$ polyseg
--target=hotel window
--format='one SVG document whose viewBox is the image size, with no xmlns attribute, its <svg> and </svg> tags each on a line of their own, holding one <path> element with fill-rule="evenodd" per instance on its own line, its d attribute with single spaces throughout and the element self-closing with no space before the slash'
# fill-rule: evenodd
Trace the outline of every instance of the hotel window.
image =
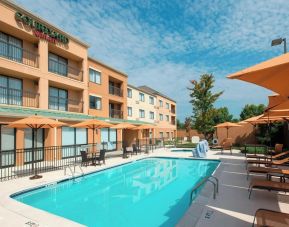
<svg viewBox="0 0 289 227">
<path fill-rule="evenodd" d="M 163 138 L 163 132 L 160 132 L 160 138 Z"/>
<path fill-rule="evenodd" d="M 22 80 L 10 77 L 8 77 L 0 75 L 0 103 L 2 104 L 15 105 L 22 106 L 22 98 L 23 94 L 22 87 Z"/>
<path fill-rule="evenodd" d="M 145 118 L 145 111 L 141 109 L 139 111 L 139 118 Z"/>
<path fill-rule="evenodd" d="M 116 129 L 108 128 L 102 128 L 101 131 L 101 141 L 102 145 L 101 146 L 101 150 L 104 146 L 104 149 L 107 149 L 107 151 L 112 151 L 116 150 L 117 140 L 117 131 Z"/>
<path fill-rule="evenodd" d="M 169 115 L 166 115 L 166 121 L 169 121 Z"/>
<path fill-rule="evenodd" d="M 153 121 L 154 117 L 154 112 L 151 112 L 151 110 L 149 115 L 151 120 L 152 119 Z"/>
<path fill-rule="evenodd" d="M 163 121 L 163 114 L 159 114 L 159 120 L 162 121 Z"/>
<path fill-rule="evenodd" d="M 132 98 L 132 89 L 128 88 L 127 89 L 127 96 L 128 98 Z"/>
<path fill-rule="evenodd" d="M 155 105 L 154 104 L 154 97 L 150 96 L 149 99 L 149 104 Z"/>
<path fill-rule="evenodd" d="M 13 128 L 8 128 L 7 125 L 2 125 L 0 126 L 0 130 L 1 138 L 0 136 L 1 142 L 1 163 L 2 167 L 6 166 L 11 166 L 15 165 L 15 157 L 16 159 L 15 152 L 15 145 L 16 139 L 15 141 L 16 134 L 16 130 Z"/>
<path fill-rule="evenodd" d="M 90 94 L 89 99 L 90 109 L 95 109 L 99 110 L 101 109 L 101 105 L 102 99 L 100 97 L 92 96 Z"/>
<path fill-rule="evenodd" d="M 48 71 L 51 72 L 64 76 L 67 76 L 68 72 L 68 61 L 67 59 L 52 53 L 49 53 L 48 59 L 49 57 L 48 64 Z"/>
<path fill-rule="evenodd" d="M 89 68 L 89 72 L 90 82 L 97 83 L 97 84 L 101 84 L 101 72 L 97 71 L 93 69 Z"/>
<path fill-rule="evenodd" d="M 65 90 L 53 87 L 49 87 L 49 109 L 51 109 L 63 111 L 67 111 L 68 109 L 68 94 L 67 90 Z"/>
<path fill-rule="evenodd" d="M 83 128 L 82 128 L 62 127 L 62 146 L 67 146 L 62 149 L 62 158 L 65 158 L 70 157 L 76 155 L 80 155 L 80 152 L 81 148 L 79 147 L 74 147 L 70 145 L 78 145 L 87 144 L 87 129 Z"/>
<path fill-rule="evenodd" d="M 166 109 L 169 109 L 169 103 L 166 103 Z"/>
<path fill-rule="evenodd" d="M 26 163 L 28 163 L 32 161 L 32 138 L 33 138 L 32 133 L 32 129 L 28 128 L 27 128 L 25 129 L 24 130 L 24 146 L 25 150 L 24 161 Z M 35 138 L 34 137 L 36 144 L 34 146 L 38 148 L 43 148 L 44 146 L 44 129 L 38 129 L 37 132 L 37 143 Z M 35 153 L 34 154 L 34 160 L 40 161 L 43 160 L 44 157 L 43 153 L 43 149 L 36 149 Z"/>
<path fill-rule="evenodd" d="M 145 102 L 143 101 L 145 101 L 145 97 L 143 93 L 139 93 L 139 101 Z"/>
<path fill-rule="evenodd" d="M 170 136 L 170 133 L 168 131 L 166 134 L 167 138 L 171 137 Z"/>
<path fill-rule="evenodd" d="M 128 116 L 132 116 L 132 107 L 128 107 L 127 111 L 128 109 Z"/>
<path fill-rule="evenodd" d="M 7 58 L 14 61 L 21 62 L 22 62 L 23 53 L 22 44 L 22 40 L 16 38 L 12 36 L 6 34 L 2 32 L 0 32 L 0 56 Z"/>
<path fill-rule="evenodd" d="M 163 107 L 163 101 L 161 100 L 159 100 L 159 106 L 162 107 Z"/>
</svg>

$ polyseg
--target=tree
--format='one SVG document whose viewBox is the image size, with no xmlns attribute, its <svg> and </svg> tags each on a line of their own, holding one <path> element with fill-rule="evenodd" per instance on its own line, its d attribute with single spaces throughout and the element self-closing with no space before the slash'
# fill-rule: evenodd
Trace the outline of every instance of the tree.
<svg viewBox="0 0 289 227">
<path fill-rule="evenodd" d="M 229 122 L 233 121 L 233 115 L 230 114 L 228 108 L 226 107 L 220 107 L 222 108 L 214 109 L 214 111 L 213 120 L 215 125 L 220 124 L 218 123 Z"/>
<path fill-rule="evenodd" d="M 185 118 L 184 127 L 186 131 L 186 133 L 189 133 L 192 127 L 192 119 L 189 117 L 187 117 Z"/>
<path fill-rule="evenodd" d="M 192 119 L 193 127 L 205 136 L 206 139 L 210 139 L 214 132 L 214 126 L 215 124 L 213 119 L 214 113 L 214 104 L 218 98 L 222 95 L 223 91 L 215 93 L 212 92 L 214 85 L 215 80 L 212 74 L 205 74 L 201 76 L 199 82 L 194 80 L 190 81 L 193 86 L 192 88 L 188 88 L 190 91 L 191 102 L 193 109 L 193 114 Z"/>
<path fill-rule="evenodd" d="M 248 118 L 260 115 L 264 112 L 265 108 L 266 108 L 265 105 L 261 104 L 257 105 L 253 104 L 246 104 L 244 108 L 242 110 L 240 114 L 240 119 L 243 120 L 248 119 Z"/>
<path fill-rule="evenodd" d="M 177 121 L 177 129 L 185 129 L 184 124 L 185 123 L 182 123 L 178 118 Z"/>
</svg>

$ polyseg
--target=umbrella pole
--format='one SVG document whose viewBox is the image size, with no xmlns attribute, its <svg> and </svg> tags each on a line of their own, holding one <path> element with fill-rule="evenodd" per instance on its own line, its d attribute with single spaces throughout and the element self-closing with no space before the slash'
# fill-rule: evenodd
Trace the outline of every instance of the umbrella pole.
<svg viewBox="0 0 289 227">
<path fill-rule="evenodd" d="M 228 134 L 229 128 L 227 126 L 227 140 L 228 138 Z"/>
<path fill-rule="evenodd" d="M 32 160 L 33 158 L 32 163 L 32 169 L 34 169 L 34 176 L 30 177 L 31 180 L 36 179 L 42 178 L 42 176 L 37 174 L 37 166 L 33 166 L 36 164 L 35 161 L 35 138 L 36 140 L 36 149 L 37 147 L 37 127 L 35 130 L 33 127 L 32 132 Z"/>
</svg>

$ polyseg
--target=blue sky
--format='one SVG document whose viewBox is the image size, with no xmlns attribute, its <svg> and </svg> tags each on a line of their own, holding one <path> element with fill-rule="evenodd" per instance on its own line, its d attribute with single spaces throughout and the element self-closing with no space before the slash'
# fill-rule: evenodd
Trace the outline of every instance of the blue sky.
<svg viewBox="0 0 289 227">
<path fill-rule="evenodd" d="M 181 0 L 169 0 L 165 1 L 151 0 L 137 0 L 118 1 L 102 0 L 16 0 L 16 2 L 66 31 L 78 37 L 91 45 L 89 52 L 90 55 L 128 74 L 130 83 L 134 85 L 147 85 L 164 93 L 177 101 L 177 110 L 178 118 L 182 120 L 187 116 L 193 115 L 189 101 L 189 93 L 187 88 L 191 79 L 197 80 L 202 73 L 212 73 L 216 79 L 215 91 L 224 90 L 224 93 L 216 104 L 217 107 L 227 106 L 237 118 L 243 106 L 249 103 L 257 104 L 262 103 L 267 104 L 267 95 L 272 92 L 253 85 L 235 80 L 226 79 L 227 75 L 275 56 L 282 54 L 283 46 L 270 47 L 271 40 L 280 37 L 289 37 L 289 5 L 287 0 L 197 0 L 193 1 Z"/>
</svg>

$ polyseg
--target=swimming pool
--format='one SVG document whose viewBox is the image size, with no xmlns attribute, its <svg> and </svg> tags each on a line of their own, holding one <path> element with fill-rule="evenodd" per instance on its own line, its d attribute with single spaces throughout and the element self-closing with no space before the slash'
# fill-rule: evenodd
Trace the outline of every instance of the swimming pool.
<svg viewBox="0 0 289 227">
<path fill-rule="evenodd" d="M 192 153 L 194 148 L 188 148 L 190 149 L 186 148 L 188 149 L 171 149 L 171 152 L 191 152 Z"/>
<path fill-rule="evenodd" d="M 148 158 L 126 164 L 94 173 L 81 178 L 77 181 L 70 180 L 58 183 L 53 186 L 45 187 L 20 194 L 12 196 L 16 200 L 29 205 L 63 217 L 88 226 L 99 226 L 104 227 L 109 226 L 173 226 L 179 221 L 186 211 L 188 207 L 190 199 L 190 191 L 195 184 L 204 177 L 211 175 L 218 165 L 219 161 L 181 159 L 169 158 Z"/>
</svg>

